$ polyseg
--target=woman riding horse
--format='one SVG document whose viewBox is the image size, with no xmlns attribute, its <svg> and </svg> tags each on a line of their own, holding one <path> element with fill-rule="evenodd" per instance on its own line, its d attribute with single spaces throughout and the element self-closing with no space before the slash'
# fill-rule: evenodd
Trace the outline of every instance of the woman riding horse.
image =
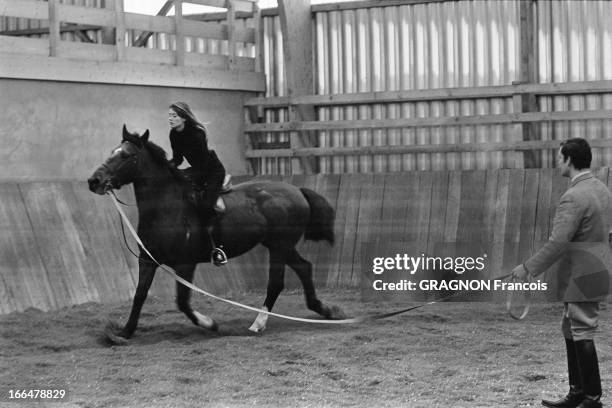
<svg viewBox="0 0 612 408">
<path fill-rule="evenodd" d="M 102 195 L 125 184 L 133 183 L 138 209 L 138 234 L 143 244 L 157 261 L 173 268 L 182 279 L 192 282 L 196 264 L 202 262 L 210 262 L 211 238 L 223 243 L 228 257 L 235 257 L 248 251 L 260 243 L 269 250 L 270 267 L 264 310 L 271 311 L 284 285 L 285 265 L 289 265 L 297 274 L 303 286 L 308 308 L 329 319 L 343 318 L 344 314 L 338 307 L 325 305 L 317 298 L 313 281 L 312 265 L 299 254 L 295 247 L 302 237 L 307 240 L 334 242 L 334 211 L 326 199 L 311 190 L 280 182 L 255 181 L 238 184 L 224 198 L 226 206 L 224 216 L 216 219 L 210 236 L 202 227 L 201 217 L 194 207 L 185 200 L 184 195 L 191 187 L 168 162 L 164 150 L 148 140 L 148 129 L 142 137 L 128 132 L 124 125 L 122 142 L 88 180 L 90 191 Z M 128 339 L 135 331 L 140 313 L 153 279 L 157 267 L 141 248 L 138 283 L 128 323 L 117 333 L 110 333 L 113 338 Z M 177 305 L 194 324 L 214 330 L 217 326 L 214 320 L 191 309 L 189 302 L 190 289 L 177 282 Z M 259 332 L 265 328 L 267 315 L 260 313 L 250 329 Z"/>
<path fill-rule="evenodd" d="M 194 186 L 194 191 L 188 195 L 195 206 L 201 210 L 205 229 L 210 230 L 212 221 L 216 215 L 214 208 L 222 187 L 226 173 L 225 168 L 214 151 L 208 149 L 206 128 L 195 116 L 188 105 L 184 102 L 175 102 L 169 106 L 169 124 L 171 128 L 169 135 L 173 156 L 170 163 L 176 167 L 180 166 L 185 158 L 191 167 L 185 171 L 185 175 L 189 178 Z M 218 266 L 227 263 L 227 256 L 221 248 L 215 247 L 212 254 L 213 263 Z"/>
</svg>

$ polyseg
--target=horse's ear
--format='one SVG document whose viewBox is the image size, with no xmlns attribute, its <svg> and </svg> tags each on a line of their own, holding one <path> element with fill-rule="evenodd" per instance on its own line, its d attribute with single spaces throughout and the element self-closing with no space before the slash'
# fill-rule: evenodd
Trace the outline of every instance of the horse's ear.
<svg viewBox="0 0 612 408">
<path fill-rule="evenodd" d="M 129 135 L 129 131 L 128 133 L 125 123 L 123 126 L 122 133 L 124 139 Z"/>
<path fill-rule="evenodd" d="M 142 136 L 141 139 L 146 142 L 147 140 L 148 142 L 149 136 L 149 129 L 147 129 Z"/>
</svg>

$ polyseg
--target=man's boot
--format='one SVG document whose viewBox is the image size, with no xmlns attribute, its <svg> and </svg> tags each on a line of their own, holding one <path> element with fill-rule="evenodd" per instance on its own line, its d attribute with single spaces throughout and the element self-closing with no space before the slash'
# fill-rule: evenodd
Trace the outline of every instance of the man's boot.
<svg viewBox="0 0 612 408">
<path fill-rule="evenodd" d="M 575 344 L 574 340 L 565 338 L 567 359 L 568 375 L 570 390 L 568 394 L 563 398 L 556 401 L 542 400 L 542 405 L 551 408 L 576 408 L 585 398 L 582 389 L 582 385 Z"/>
<path fill-rule="evenodd" d="M 602 392 L 600 375 L 596 350 L 595 345 L 593 340 L 582 340 L 575 341 L 576 351 L 582 382 L 582 387 L 585 397 L 583 401 L 578 406 L 578 408 L 601 408 L 602 406 L 600 399 Z"/>
</svg>

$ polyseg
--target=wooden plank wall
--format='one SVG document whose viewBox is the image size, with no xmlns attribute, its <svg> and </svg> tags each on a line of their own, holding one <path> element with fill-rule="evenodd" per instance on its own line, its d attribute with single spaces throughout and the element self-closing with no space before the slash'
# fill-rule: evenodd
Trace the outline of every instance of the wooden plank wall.
<svg viewBox="0 0 612 408">
<path fill-rule="evenodd" d="M 234 23 L 233 12 L 227 14 L 233 17 L 222 23 L 198 21 L 181 15 L 181 2 L 175 2 L 175 16 L 153 16 L 123 12 L 123 0 L 106 1 L 108 8 L 86 7 L 53 0 L 48 1 L 48 7 L 39 1 L 27 0 L 0 0 L 0 18 L 6 19 L 10 31 L 15 34 L 14 27 L 27 26 L 28 20 L 34 19 L 33 24 L 38 27 L 39 21 L 49 25 L 48 38 L 35 38 L 23 37 L 24 33 L 19 27 L 16 31 L 22 35 L 0 35 L 0 52 L 3 63 L 0 67 L 0 75 L 4 78 L 96 83 L 144 85 L 208 89 L 240 90 L 258 92 L 265 91 L 265 76 L 256 70 L 257 58 L 246 55 L 235 56 L 236 42 L 240 42 L 242 49 L 249 46 L 260 48 L 257 34 L 253 28 Z M 144 48 L 136 44 L 127 45 L 124 40 L 126 31 L 152 31 L 166 38 L 174 36 L 175 50 L 164 50 Z M 79 25 L 83 31 L 94 31 L 106 28 L 115 28 L 116 39 L 102 44 L 95 42 L 69 41 L 64 34 L 66 25 Z M 185 37 L 189 37 L 192 44 L 198 41 L 229 42 L 229 52 L 201 53 L 186 49 Z M 231 1 L 229 9 L 252 12 L 254 3 Z M 28 35 L 43 35 L 47 33 L 43 31 Z M 140 66 L 148 62 L 146 70 Z M 217 5 L 226 3 L 212 0 Z"/>
<path fill-rule="evenodd" d="M 493 170 L 394 173 L 386 174 L 304 175 L 273 178 L 310 188 L 324 195 L 337 210 L 335 230 L 337 239 L 333 248 L 325 243 L 302 242 L 298 245 L 303 256 L 313 262 L 316 287 L 359 287 L 364 270 L 363 249 L 368 245 L 380 248 L 392 243 L 412 255 L 431 253 L 438 242 L 465 242 L 479 245 L 487 251 L 490 277 L 497 276 L 526 257 L 548 238 L 556 205 L 568 182 L 554 169 L 497 169 Z M 137 261 L 124 245 L 118 215 L 109 199 L 91 194 L 84 182 L 60 182 L 0 183 L 0 315 L 33 307 L 43 310 L 50 310 L 91 301 L 108 303 L 131 299 L 137 280 Z M 222 296 L 252 290 L 264 292 L 267 281 L 267 250 L 259 247 L 249 253 L 231 261 L 227 269 L 218 269 L 207 264 L 199 266 L 195 284 Z M 173 300 L 176 286 L 165 273 L 158 271 L 150 294 Z M 600 168 L 594 173 L 610 187 L 609 168 Z M 294 273 L 287 271 L 286 288 L 300 287 Z M 124 187 L 118 194 L 127 202 L 133 202 L 132 189 Z M 130 219 L 136 225 L 137 216 L 135 207 L 125 207 Z M 128 244 L 135 249 L 135 243 L 128 237 Z"/>
</svg>

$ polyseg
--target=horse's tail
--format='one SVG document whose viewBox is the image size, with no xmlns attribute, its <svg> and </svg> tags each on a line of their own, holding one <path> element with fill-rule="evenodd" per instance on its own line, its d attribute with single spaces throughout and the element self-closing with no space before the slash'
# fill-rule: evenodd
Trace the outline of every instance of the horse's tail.
<svg viewBox="0 0 612 408">
<path fill-rule="evenodd" d="M 304 238 L 307 240 L 311 240 L 315 241 L 324 240 L 328 241 L 333 246 L 335 239 L 334 228 L 335 212 L 331 205 L 325 198 L 314 191 L 307 188 L 299 188 L 308 202 L 310 207 L 310 218 L 306 227 Z"/>
</svg>

